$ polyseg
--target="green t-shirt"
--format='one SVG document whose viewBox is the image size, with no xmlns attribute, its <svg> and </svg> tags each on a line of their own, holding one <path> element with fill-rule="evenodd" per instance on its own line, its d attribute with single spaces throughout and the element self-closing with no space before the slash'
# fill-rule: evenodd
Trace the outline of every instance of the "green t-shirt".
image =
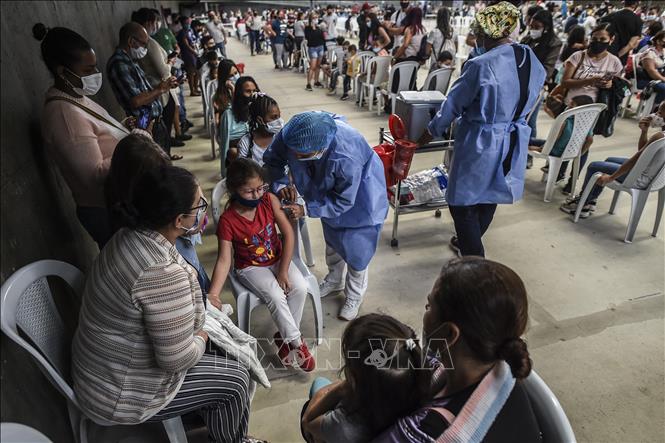
<svg viewBox="0 0 665 443">
<path fill-rule="evenodd" d="M 172 53 L 175 49 L 177 41 L 174 35 L 171 30 L 165 27 L 161 27 L 153 36 L 153 37 L 164 49 L 168 54 Z"/>
</svg>

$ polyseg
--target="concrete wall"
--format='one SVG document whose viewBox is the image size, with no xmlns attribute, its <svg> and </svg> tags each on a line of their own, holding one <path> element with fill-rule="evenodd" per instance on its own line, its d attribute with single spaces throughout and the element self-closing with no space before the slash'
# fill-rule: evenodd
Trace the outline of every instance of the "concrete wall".
<svg viewBox="0 0 665 443">
<path fill-rule="evenodd" d="M 32 37 L 31 27 L 39 21 L 50 27 L 63 26 L 77 31 L 89 41 L 96 52 L 100 70 L 104 72 L 106 62 L 116 46 L 118 30 L 130 17 L 132 11 L 142 7 L 168 7 L 177 12 L 178 2 L 134 1 L 54 1 L 24 2 L 2 1 L 1 6 L 1 75 L 2 89 L 0 185 L 1 226 L 0 282 L 4 282 L 16 269 L 37 260 L 48 258 L 66 261 L 84 270 L 88 269 L 97 252 L 97 247 L 77 221 L 71 193 L 52 160 L 45 153 L 41 143 L 39 116 L 42 108 L 44 93 L 53 82 L 41 58 L 40 43 Z M 56 442 L 73 442 L 67 417 L 66 404 L 25 353 L 2 334 L 1 345 L 1 420 L 24 423 L 39 430 Z M 123 115 L 114 97 L 109 84 L 105 82 L 95 99 L 117 118 Z"/>
</svg>

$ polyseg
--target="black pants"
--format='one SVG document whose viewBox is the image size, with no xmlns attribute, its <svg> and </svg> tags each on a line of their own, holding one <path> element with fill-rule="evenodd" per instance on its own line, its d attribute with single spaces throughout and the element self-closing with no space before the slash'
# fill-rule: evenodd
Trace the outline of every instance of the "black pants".
<svg viewBox="0 0 665 443">
<path fill-rule="evenodd" d="M 152 133 L 154 141 L 170 156 L 170 147 L 171 149 L 170 140 L 170 134 L 166 127 L 165 122 L 161 119 L 154 122 Z"/>
<path fill-rule="evenodd" d="M 493 219 L 498 204 L 479 204 L 470 206 L 448 206 L 454 222 L 461 254 L 465 256 L 471 255 L 484 257 L 484 248 L 482 242 L 482 237 L 487 230 Z"/>
<path fill-rule="evenodd" d="M 109 219 L 109 215 L 106 208 L 96 207 L 77 206 L 76 213 L 77 217 L 82 225 L 97 244 L 100 250 L 101 250 L 111 237 L 113 233 Z"/>
<path fill-rule="evenodd" d="M 162 115 L 162 119 L 164 123 L 169 136 L 170 138 L 171 131 L 173 128 L 174 118 L 175 120 L 176 105 L 173 97 L 169 94 L 168 102 L 164 108 Z"/>
</svg>

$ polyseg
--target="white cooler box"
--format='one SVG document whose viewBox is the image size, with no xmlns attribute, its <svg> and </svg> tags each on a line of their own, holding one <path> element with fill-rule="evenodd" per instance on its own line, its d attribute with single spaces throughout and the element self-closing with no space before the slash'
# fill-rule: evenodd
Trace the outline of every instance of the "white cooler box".
<svg viewBox="0 0 665 443">
<path fill-rule="evenodd" d="M 442 102 L 447 98 L 439 91 L 403 91 L 398 94 L 396 102 L 395 113 L 403 120 L 406 131 L 406 139 L 416 141 L 422 134 L 431 120 L 439 110 Z"/>
</svg>

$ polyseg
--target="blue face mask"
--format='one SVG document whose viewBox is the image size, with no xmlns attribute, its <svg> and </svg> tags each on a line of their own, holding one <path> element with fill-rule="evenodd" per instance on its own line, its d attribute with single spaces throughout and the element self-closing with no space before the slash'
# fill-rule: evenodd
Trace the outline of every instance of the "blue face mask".
<svg viewBox="0 0 665 443">
<path fill-rule="evenodd" d="M 321 150 L 315 155 L 311 157 L 303 158 L 298 158 L 299 161 L 313 161 L 320 160 L 325 152 L 325 150 Z"/>
<path fill-rule="evenodd" d="M 262 199 L 262 198 L 257 199 L 255 200 L 251 200 L 245 199 L 235 192 L 233 195 L 232 193 L 232 199 L 242 206 L 244 206 L 252 208 L 257 208 L 260 203 Z"/>
</svg>

